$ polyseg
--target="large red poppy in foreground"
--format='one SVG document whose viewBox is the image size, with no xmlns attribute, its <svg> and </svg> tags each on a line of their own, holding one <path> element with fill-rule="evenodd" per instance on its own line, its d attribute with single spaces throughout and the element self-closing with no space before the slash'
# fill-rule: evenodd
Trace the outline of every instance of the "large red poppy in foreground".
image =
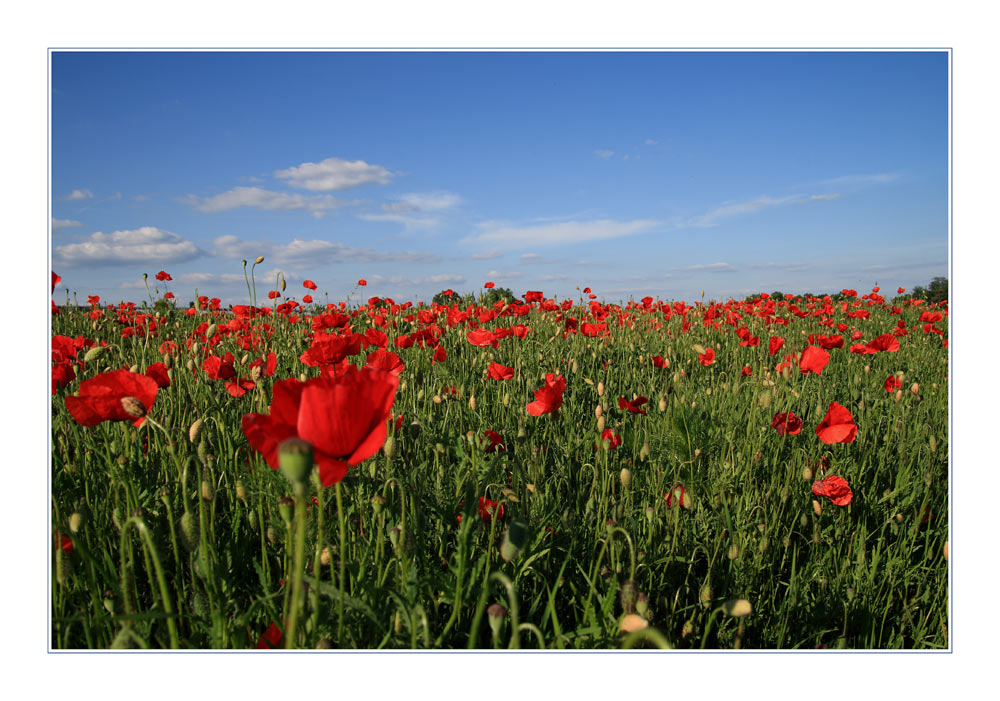
<svg viewBox="0 0 1000 701">
<path fill-rule="evenodd" d="M 849 410 L 836 402 L 832 402 L 825 417 L 822 422 L 816 429 L 816 434 L 823 443 L 849 443 L 855 440 L 857 433 L 857 427 Z"/>
<path fill-rule="evenodd" d="M 95 426 L 105 421 L 130 421 L 137 427 L 145 421 L 145 414 L 153 405 L 158 390 L 157 381 L 147 376 L 121 369 L 100 374 L 80 384 L 78 396 L 69 396 L 65 398 L 65 406 L 76 422 L 84 426 Z"/>
<path fill-rule="evenodd" d="M 261 454 L 272 469 L 278 469 L 278 446 L 287 439 L 297 437 L 311 443 L 323 486 L 329 486 L 343 479 L 349 468 L 374 455 L 383 445 L 387 436 L 387 423 L 399 384 L 397 377 L 383 370 L 366 366 L 359 371 L 352 367 L 334 379 L 315 378 L 302 382 L 292 379 L 275 382 L 269 415 L 249 413 L 242 418 L 242 429 L 251 446 Z"/>
</svg>

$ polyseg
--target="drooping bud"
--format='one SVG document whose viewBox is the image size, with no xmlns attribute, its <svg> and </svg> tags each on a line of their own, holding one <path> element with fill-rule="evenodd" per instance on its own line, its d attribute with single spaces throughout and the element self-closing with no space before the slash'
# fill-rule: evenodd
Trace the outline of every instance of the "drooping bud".
<svg viewBox="0 0 1000 701">
<path fill-rule="evenodd" d="M 191 553 L 197 548 L 199 541 L 199 526 L 193 514 L 189 511 L 185 511 L 180 520 L 180 524 L 182 536 L 182 542 Z"/>
<path fill-rule="evenodd" d="M 214 337 L 218 331 L 218 326 L 216 323 L 212 323 L 208 328 L 205 335 L 206 339 L 210 339 Z"/>
<path fill-rule="evenodd" d="M 255 260 L 255 264 L 261 264 L 264 260 L 264 256 L 260 255 L 262 256 L 258 256 Z"/>
<path fill-rule="evenodd" d="M 91 362 L 102 355 L 106 351 L 104 346 L 95 345 L 88 350 L 83 359 L 85 364 Z"/>
<path fill-rule="evenodd" d="M 191 443 L 196 443 L 201 435 L 204 425 L 204 420 L 201 417 L 193 422 L 189 428 L 188 436 Z"/>
</svg>

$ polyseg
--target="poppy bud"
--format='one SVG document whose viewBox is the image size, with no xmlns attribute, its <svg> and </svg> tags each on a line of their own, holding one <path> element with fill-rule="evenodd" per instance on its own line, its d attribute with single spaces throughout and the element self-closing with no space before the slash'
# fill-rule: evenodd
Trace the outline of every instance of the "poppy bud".
<svg viewBox="0 0 1000 701">
<path fill-rule="evenodd" d="M 579 365 L 576 359 L 574 359 L 571 368 L 571 372 L 575 373 L 579 371 Z"/>
<path fill-rule="evenodd" d="M 401 529 L 398 527 L 393 527 L 388 530 L 388 535 L 391 543 L 394 549 L 398 551 L 400 542 L 401 534 Z"/>
<path fill-rule="evenodd" d="M 261 264 L 264 260 L 264 256 L 258 256 L 255 260 L 255 264 Z"/>
<path fill-rule="evenodd" d="M 708 608 L 713 597 L 713 592 L 711 588 L 708 584 L 704 584 L 701 588 L 699 592 L 699 600 L 704 608 Z"/>
<path fill-rule="evenodd" d="M 812 480 L 813 476 L 813 469 L 809 466 L 805 466 L 802 470 L 802 476 L 803 480 L 808 481 Z"/>
<path fill-rule="evenodd" d="M 308 378 L 305 372 L 301 373 L 298 378 L 300 382 L 304 383 L 306 382 Z"/>
<path fill-rule="evenodd" d="M 894 397 L 894 401 L 897 403 L 901 401 L 903 394 L 902 390 L 897 390 L 897 391 Z"/>
<path fill-rule="evenodd" d="M 936 452 L 937 444 L 936 438 L 934 434 L 931 434 L 929 440 L 929 448 L 932 453 Z"/>
<path fill-rule="evenodd" d="M 383 446 L 383 451 L 385 456 L 387 460 L 392 460 L 396 452 L 395 447 L 396 449 L 394 437 L 390 435 L 387 437 L 385 442 Z"/>
<path fill-rule="evenodd" d="M 947 540 L 944 545 L 943 552 L 945 560 L 948 561 L 949 557 L 949 543 Z"/>
<path fill-rule="evenodd" d="M 128 396 L 130 397 L 124 397 L 120 400 L 123 410 L 130 416 L 137 419 L 146 416 L 146 408 L 140 400 L 134 397 Z"/>
<path fill-rule="evenodd" d="M 163 359 L 163 363 L 165 367 L 169 370 L 173 367 L 174 357 L 169 352 L 164 354 Z"/>
<path fill-rule="evenodd" d="M 235 492 L 237 499 L 245 503 L 246 503 L 246 491 L 245 486 L 241 480 L 237 480 L 235 486 Z"/>
<path fill-rule="evenodd" d="M 516 558 L 527 544 L 530 532 L 527 522 L 519 518 L 515 518 L 511 522 L 507 529 L 502 543 L 500 552 L 502 557 L 505 562 L 509 562 Z"/>
<path fill-rule="evenodd" d="M 645 441 L 640 451 L 639 456 L 640 460 L 645 461 L 648 457 L 650 453 L 650 447 L 648 441 Z"/>
<path fill-rule="evenodd" d="M 442 399 L 440 395 L 436 394 L 432 396 L 432 402 L 437 405 L 439 405 L 442 403 Z M 420 398 L 418 395 L 418 399 Z"/>
<path fill-rule="evenodd" d="M 324 547 L 321 552 L 320 557 L 320 561 L 321 565 L 326 566 L 330 565 L 330 552 L 328 547 Z"/>
<path fill-rule="evenodd" d="M 71 515 L 69 521 L 69 527 L 71 532 L 76 535 L 86 522 L 86 515 L 85 510 L 77 510 Z"/>
<path fill-rule="evenodd" d="M 97 358 L 105 352 L 105 347 L 103 346 L 95 345 L 88 350 L 83 359 L 85 363 L 91 362 Z"/>
<path fill-rule="evenodd" d="M 920 388 L 920 387 L 918 383 L 913 383 L 910 388 L 910 391 L 913 396 L 917 396 L 919 394 Z"/>
<path fill-rule="evenodd" d="M 317 641 L 315 649 L 333 649 L 333 641 L 326 637 L 324 637 Z"/>
<path fill-rule="evenodd" d="M 748 600 L 744 599 L 732 599 L 727 601 L 723 605 L 723 609 L 726 614 L 735 617 L 743 617 L 749 615 L 752 611 L 752 606 Z"/>
<path fill-rule="evenodd" d="M 180 520 L 180 525 L 182 536 L 182 542 L 191 553 L 197 548 L 199 541 L 199 526 L 193 514 L 189 511 L 185 511 Z"/>
<path fill-rule="evenodd" d="M 282 442 L 278 447 L 278 458 L 279 466 L 287 479 L 294 485 L 298 485 L 307 479 L 313 467 L 313 449 L 310 443 L 300 438 L 294 437 Z"/>
<path fill-rule="evenodd" d="M 645 509 L 645 514 L 647 521 L 651 524 L 653 523 L 655 516 L 655 511 L 654 507 L 650 506 Z"/>
<path fill-rule="evenodd" d="M 680 501 L 682 508 L 689 510 L 693 507 L 692 497 L 688 491 L 684 491 L 681 496 Z"/>
<path fill-rule="evenodd" d="M 218 330 L 218 327 L 216 323 L 212 323 L 208 328 L 205 335 L 206 339 L 210 339 L 215 336 Z"/>
<path fill-rule="evenodd" d="M 639 591 L 636 583 L 631 579 L 625 581 L 622 585 L 620 592 L 620 601 L 623 611 L 627 614 L 631 614 L 635 612 L 635 604 L 638 598 Z"/>
<path fill-rule="evenodd" d="M 385 498 L 380 495 L 376 495 L 371 498 L 371 503 L 373 511 L 376 515 L 381 512 L 386 502 Z"/>
<path fill-rule="evenodd" d="M 476 396 L 472 395 L 469 400 L 469 404 L 470 410 L 475 411 L 476 411 L 476 402 L 475 397 Z"/>
<path fill-rule="evenodd" d="M 204 424 L 204 419 L 200 418 L 192 423 L 189 429 L 188 435 L 190 443 L 196 443 L 202 432 Z"/>
<path fill-rule="evenodd" d="M 284 278 L 282 277 L 280 284 L 281 291 L 284 292 L 286 289 L 286 282 Z"/>
<path fill-rule="evenodd" d="M 727 556 L 729 560 L 735 560 L 739 558 L 741 551 L 739 545 L 734 543 L 730 547 L 728 551 Z"/>
<path fill-rule="evenodd" d="M 599 403 L 595 408 L 595 415 L 598 419 L 602 416 L 603 412 L 603 410 Z"/>
<path fill-rule="evenodd" d="M 605 429 L 606 423 L 604 415 L 597 417 L 597 430 L 602 433 Z"/>
<path fill-rule="evenodd" d="M 285 495 L 278 500 L 278 505 L 279 513 L 287 528 L 291 529 L 292 523 L 294 501 Z"/>
<path fill-rule="evenodd" d="M 597 390 L 598 396 L 603 396 L 605 391 L 605 386 L 603 382 L 604 381 L 599 381 L 597 386 Z"/>
<path fill-rule="evenodd" d="M 822 508 L 819 502 L 815 498 L 812 502 L 812 507 L 814 512 L 817 517 L 821 516 L 822 512 Z"/>
<path fill-rule="evenodd" d="M 200 345 L 197 341 L 192 344 L 190 349 L 192 354 L 193 355 L 197 355 L 200 349 Z"/>
<path fill-rule="evenodd" d="M 624 489 L 628 490 L 631 486 L 633 477 L 631 471 L 627 468 L 623 468 L 620 473 L 620 481 Z"/>
<path fill-rule="evenodd" d="M 203 480 L 201 483 L 201 495 L 203 499 L 207 502 L 211 502 L 214 498 L 215 492 L 213 485 L 207 480 Z"/>
<path fill-rule="evenodd" d="M 487 608 L 487 613 L 490 627 L 493 633 L 494 637 L 498 637 L 500 632 L 503 621 L 507 614 L 507 610 L 503 605 L 496 603 Z"/>
<path fill-rule="evenodd" d="M 658 408 L 660 412 L 665 412 L 667 407 L 666 399 L 664 397 L 660 397 L 658 404 Z"/>
<path fill-rule="evenodd" d="M 189 371 L 193 371 L 194 369 L 194 363 L 192 359 L 188 359 L 185 365 L 187 370 Z"/>
<path fill-rule="evenodd" d="M 249 523 L 251 530 L 257 532 L 259 525 L 259 521 L 258 512 L 255 510 L 251 510 L 248 517 Z"/>
<path fill-rule="evenodd" d="M 254 366 L 250 372 L 250 377 L 251 381 L 256 382 L 258 381 L 262 373 L 262 370 L 260 366 Z"/>
</svg>

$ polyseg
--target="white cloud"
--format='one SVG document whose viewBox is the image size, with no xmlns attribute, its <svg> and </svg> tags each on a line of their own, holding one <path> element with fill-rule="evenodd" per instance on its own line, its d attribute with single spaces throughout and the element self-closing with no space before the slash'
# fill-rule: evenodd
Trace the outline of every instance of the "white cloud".
<svg viewBox="0 0 1000 701">
<path fill-rule="evenodd" d="M 545 274 L 537 276 L 537 280 L 545 282 L 558 281 L 562 281 L 568 279 L 568 276 L 563 274 Z"/>
<path fill-rule="evenodd" d="M 853 186 L 861 186 L 877 184 L 883 184 L 895 181 L 900 177 L 900 173 L 878 173 L 880 174 L 854 175 L 843 176 L 822 181 L 823 184 L 830 185 Z"/>
<path fill-rule="evenodd" d="M 559 262 L 557 259 L 547 258 L 535 253 L 525 253 L 520 256 L 520 264 L 539 265 L 555 264 Z"/>
<path fill-rule="evenodd" d="M 779 270 L 783 270 L 787 272 L 801 272 L 807 270 L 811 267 L 810 264 L 801 262 L 770 262 L 762 264 L 751 264 L 747 266 L 750 269 Z"/>
<path fill-rule="evenodd" d="M 315 218 L 323 218 L 328 211 L 349 205 L 360 204 L 360 201 L 345 201 L 329 195 L 304 195 L 296 193 L 284 193 L 266 190 L 256 187 L 245 187 L 241 186 L 220 194 L 205 198 L 189 195 L 178 200 L 203 212 L 220 212 L 245 207 L 250 207 L 265 210 L 287 211 L 302 210 L 311 212 Z"/>
<path fill-rule="evenodd" d="M 109 198 L 105 198 L 109 201 L 114 201 L 122 199 L 122 195 L 121 192 L 117 192 L 107 197 Z"/>
<path fill-rule="evenodd" d="M 94 233 L 84 242 L 54 247 L 53 258 L 60 265 L 70 266 L 75 265 L 146 264 L 157 266 L 188 261 L 203 255 L 194 243 L 176 234 L 150 226 L 135 229 L 116 231 L 110 234 Z"/>
<path fill-rule="evenodd" d="M 660 142 L 658 140 L 650 139 L 652 138 L 648 138 L 643 142 L 647 145 L 656 145 Z"/>
<path fill-rule="evenodd" d="M 749 214 L 765 209 L 797 204 L 813 201 L 822 201 L 838 199 L 839 194 L 822 194 L 809 196 L 801 195 L 790 195 L 776 198 L 764 195 L 752 200 L 725 203 L 704 214 L 678 222 L 678 226 L 682 228 L 705 228 L 714 227 L 724 220 L 735 216 Z"/>
<path fill-rule="evenodd" d="M 352 262 L 356 263 L 391 262 L 431 263 L 440 261 L 440 257 L 434 254 L 408 251 L 378 251 L 368 248 L 352 248 L 342 243 L 323 240 L 303 240 L 297 238 L 287 244 L 280 244 L 242 240 L 235 236 L 225 235 L 213 240 L 216 254 L 226 258 L 251 260 L 262 254 L 268 263 L 278 265 L 289 265 L 313 267 L 333 263 Z"/>
<path fill-rule="evenodd" d="M 512 271 L 504 272 L 496 270 L 491 270 L 486 273 L 486 278 L 491 282 L 515 280 L 523 277 L 524 273 Z"/>
<path fill-rule="evenodd" d="M 368 221 L 389 221 L 401 223 L 408 229 L 427 229 L 436 227 L 440 222 L 439 217 L 427 214 L 431 212 L 440 212 L 454 207 L 461 203 L 461 198 L 453 193 L 442 191 L 427 193 L 407 193 L 398 197 L 396 201 L 380 205 L 381 214 L 366 213 L 357 215 L 360 219 Z"/>
<path fill-rule="evenodd" d="M 525 226 L 480 224 L 481 233 L 464 238 L 461 243 L 478 243 L 501 244 L 507 247 L 519 247 L 582 243 L 592 241 L 618 238 L 645 233 L 657 226 L 659 222 L 648 220 L 637 220 L 626 222 L 621 222 L 610 220 L 598 220 L 589 222 L 571 221 L 545 225 Z"/>
<path fill-rule="evenodd" d="M 503 253 L 499 251 L 489 251 L 489 252 L 473 254 L 469 256 L 469 259 L 474 260 L 482 260 L 495 259 L 503 257 Z"/>
<path fill-rule="evenodd" d="M 407 193 L 400 196 L 397 204 L 401 204 L 410 208 L 404 211 L 434 211 L 453 208 L 462 202 L 461 198 L 456 194 L 445 191 L 438 191 L 427 193 Z"/>
<path fill-rule="evenodd" d="M 89 189 L 83 188 L 85 189 L 77 189 L 73 190 L 70 194 L 65 197 L 65 199 L 70 200 L 79 200 L 91 198 L 93 197 L 93 193 Z"/>
<path fill-rule="evenodd" d="M 907 263 L 869 266 L 859 269 L 864 272 L 886 272 L 939 268 L 947 274 L 947 268 L 948 264 L 946 260 L 938 260 L 934 261 L 930 261 Z"/>
<path fill-rule="evenodd" d="M 393 173 L 381 166 L 369 164 L 361 160 L 349 161 L 334 157 L 330 157 L 318 163 L 307 162 L 287 169 L 274 171 L 275 177 L 286 180 L 292 186 L 315 191 L 339 190 L 369 184 L 378 184 L 382 185 L 390 183 Z"/>
<path fill-rule="evenodd" d="M 82 226 L 81 222 L 75 220 L 65 219 L 59 219 L 51 218 L 51 227 L 53 231 L 62 229 Z"/>
<path fill-rule="evenodd" d="M 610 150 L 602 149 L 594 150 L 594 154 L 603 159 L 608 159 L 614 156 L 614 151 Z"/>
<path fill-rule="evenodd" d="M 736 272 L 738 269 L 726 262 L 717 262 L 710 264 L 698 264 L 687 267 L 684 270 L 692 272 L 707 272 L 711 273 L 728 272 Z"/>
</svg>

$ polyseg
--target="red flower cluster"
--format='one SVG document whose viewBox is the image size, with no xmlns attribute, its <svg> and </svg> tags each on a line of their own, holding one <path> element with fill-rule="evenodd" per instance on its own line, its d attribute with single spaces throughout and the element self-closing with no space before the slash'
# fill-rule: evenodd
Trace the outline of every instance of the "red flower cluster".
<svg viewBox="0 0 1000 701">
<path fill-rule="evenodd" d="M 566 385 L 566 379 L 560 375 L 556 376 L 552 373 L 547 373 L 544 385 L 534 392 L 536 401 L 530 403 L 525 407 L 529 414 L 536 417 L 544 414 L 557 412 L 561 405 Z"/>
</svg>

